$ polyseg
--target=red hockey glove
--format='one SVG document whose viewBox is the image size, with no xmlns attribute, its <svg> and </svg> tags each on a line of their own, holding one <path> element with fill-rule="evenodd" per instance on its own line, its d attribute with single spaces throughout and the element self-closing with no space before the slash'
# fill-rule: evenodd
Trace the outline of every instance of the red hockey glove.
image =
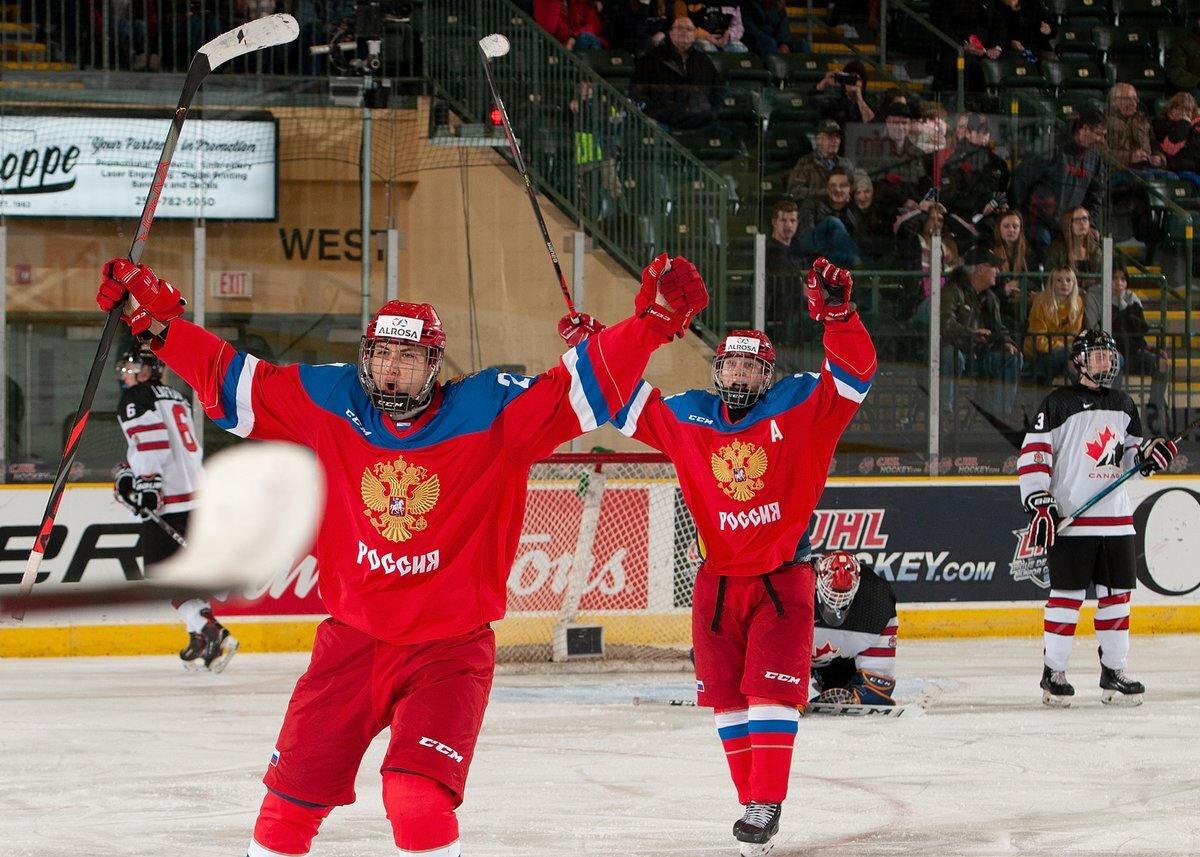
<svg viewBox="0 0 1200 857">
<path fill-rule="evenodd" d="M 638 317 L 649 316 L 667 337 L 681 337 L 688 328 L 691 318 L 708 305 L 708 293 L 705 283 L 693 264 L 683 257 L 677 257 L 668 264 L 666 254 L 661 254 L 643 272 L 642 287 L 634 303 Z M 659 298 L 668 305 L 663 307 L 659 302 Z"/>
<path fill-rule="evenodd" d="M 825 322 L 832 321 L 841 322 L 846 321 L 857 309 L 850 299 L 853 283 L 850 272 L 834 265 L 821 256 L 813 262 L 808 277 L 806 289 L 809 314 L 815 320 Z"/>
<path fill-rule="evenodd" d="M 1177 453 L 1177 446 L 1172 440 L 1160 437 L 1156 437 L 1143 442 L 1139 449 L 1139 461 L 1141 465 L 1141 473 L 1146 477 L 1166 470 Z"/>
<path fill-rule="evenodd" d="M 606 325 L 585 313 L 581 313 L 575 316 L 568 314 L 561 319 L 558 325 L 558 333 L 569 347 L 574 347 L 585 341 L 592 335 L 605 329 Z"/>
<path fill-rule="evenodd" d="M 1025 502 L 1025 509 L 1033 516 L 1030 526 L 1030 541 L 1033 547 L 1047 550 L 1053 546 L 1060 515 L 1055 498 L 1048 491 L 1035 491 L 1029 495 Z"/>
<path fill-rule="evenodd" d="M 108 262 L 102 270 L 102 277 L 97 296 L 97 302 L 101 309 L 108 312 L 124 301 L 127 292 L 140 306 L 130 314 L 122 316 L 136 337 L 143 338 L 148 335 L 151 320 L 165 324 L 183 313 L 186 302 L 177 289 L 168 282 L 157 277 L 149 267 L 136 265 L 124 258 L 116 258 Z"/>
</svg>

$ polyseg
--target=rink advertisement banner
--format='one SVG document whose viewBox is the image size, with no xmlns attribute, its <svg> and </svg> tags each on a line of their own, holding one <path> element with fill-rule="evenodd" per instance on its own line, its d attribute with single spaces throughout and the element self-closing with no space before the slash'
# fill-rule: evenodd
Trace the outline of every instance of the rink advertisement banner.
<svg viewBox="0 0 1200 857">
<path fill-rule="evenodd" d="M 867 567 L 892 582 L 899 600 L 907 604 L 944 604 L 948 602 L 1042 602 L 1047 594 L 1044 559 L 1029 549 L 1015 481 L 984 480 L 937 485 L 921 482 L 834 481 L 828 485 L 811 529 L 815 550 L 842 549 L 854 552 Z M 691 524 L 672 480 L 611 484 L 603 491 L 588 492 L 586 485 L 565 482 L 531 485 L 525 523 L 509 578 L 509 609 L 513 615 L 557 615 L 564 609 L 586 613 L 665 613 L 687 609 L 697 557 Z M 1200 602 L 1200 479 L 1159 479 L 1128 482 L 1137 524 L 1139 603 L 1164 605 Z M 108 486 L 82 486 L 67 490 L 39 574 L 39 587 L 103 585 L 142 578 L 138 558 L 139 523 L 116 504 Z M 324 613 L 318 593 L 316 561 L 309 555 L 259 588 L 226 600 L 221 609 L 227 615 L 316 615 Z M 0 488 L 0 591 L 15 589 L 21 578 L 46 497 L 44 486 Z"/>
<path fill-rule="evenodd" d="M 139 217 L 158 168 L 158 161 L 170 124 L 170 119 L 22 116 L 0 118 L 0 214 L 25 217 Z M 273 220 L 277 218 L 277 123 L 272 120 L 209 120 L 191 117 L 182 131 L 156 211 L 156 218 L 205 218 L 211 220 Z"/>
</svg>

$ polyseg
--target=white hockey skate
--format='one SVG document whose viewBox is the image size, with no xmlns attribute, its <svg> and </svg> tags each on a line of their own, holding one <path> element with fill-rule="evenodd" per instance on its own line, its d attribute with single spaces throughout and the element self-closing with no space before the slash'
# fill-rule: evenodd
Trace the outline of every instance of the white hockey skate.
<svg viewBox="0 0 1200 857">
<path fill-rule="evenodd" d="M 733 834 L 740 844 L 740 857 L 764 857 L 771 852 L 774 846 L 774 836 L 778 831 L 781 812 L 781 803 L 767 803 L 751 802 L 746 808 L 744 815 L 733 825 Z"/>
<path fill-rule="evenodd" d="M 1124 670 L 1112 669 L 1101 665 L 1101 675 L 1099 684 L 1102 690 L 1101 697 L 1101 702 L 1107 705 L 1132 707 L 1142 705 L 1145 688 L 1143 684 L 1128 677 Z"/>
</svg>

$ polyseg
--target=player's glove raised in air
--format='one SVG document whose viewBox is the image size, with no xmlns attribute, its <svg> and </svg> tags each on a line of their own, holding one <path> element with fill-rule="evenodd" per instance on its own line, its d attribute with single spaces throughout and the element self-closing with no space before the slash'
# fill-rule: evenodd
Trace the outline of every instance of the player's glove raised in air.
<svg viewBox="0 0 1200 857">
<path fill-rule="evenodd" d="M 144 340 L 150 336 L 149 328 L 152 320 L 165 324 L 183 313 L 186 303 L 180 292 L 168 282 L 157 277 L 148 266 L 136 265 L 123 257 L 109 260 L 102 269 L 102 276 L 97 295 L 97 302 L 101 309 L 108 312 L 125 301 L 127 295 L 131 295 L 139 306 L 129 314 L 121 316 L 136 337 Z"/>
<path fill-rule="evenodd" d="M 1030 541 L 1033 547 L 1047 550 L 1054 545 L 1057 526 L 1061 516 L 1055 499 L 1048 491 L 1035 491 L 1028 496 L 1025 501 L 1025 509 L 1033 516 L 1030 525 Z"/>
<path fill-rule="evenodd" d="M 117 500 L 136 514 L 140 515 L 145 511 L 156 511 L 162 506 L 162 478 L 158 473 L 140 477 L 135 474 L 126 462 L 117 467 L 114 479 L 114 495 Z"/>
<path fill-rule="evenodd" d="M 840 322 L 846 321 L 857 310 L 851 299 L 853 280 L 849 271 L 832 264 L 823 256 L 813 262 L 808 275 L 806 290 L 809 313 L 814 320 L 825 322 L 831 321 Z"/>
<path fill-rule="evenodd" d="M 812 701 L 822 703 L 858 705 L 892 706 L 896 704 L 892 694 L 895 687 L 895 680 L 887 676 L 863 670 L 858 670 L 846 688 L 838 687 L 825 690 Z"/>
<path fill-rule="evenodd" d="M 1177 446 L 1172 440 L 1161 437 L 1156 437 L 1144 441 L 1140 447 L 1138 456 L 1141 472 L 1144 476 L 1149 476 L 1166 470 L 1177 453 Z"/>
<path fill-rule="evenodd" d="M 669 261 L 666 254 L 661 254 L 643 270 L 641 289 L 635 299 L 636 314 L 640 317 L 649 316 L 667 337 L 681 337 L 688 328 L 691 318 L 707 306 L 709 297 L 705 283 L 692 263 L 681 256 Z"/>
<path fill-rule="evenodd" d="M 569 314 L 564 316 L 558 324 L 558 333 L 569 347 L 574 347 L 585 341 L 592 335 L 605 329 L 606 325 L 586 313 L 580 313 L 573 316 Z"/>
</svg>

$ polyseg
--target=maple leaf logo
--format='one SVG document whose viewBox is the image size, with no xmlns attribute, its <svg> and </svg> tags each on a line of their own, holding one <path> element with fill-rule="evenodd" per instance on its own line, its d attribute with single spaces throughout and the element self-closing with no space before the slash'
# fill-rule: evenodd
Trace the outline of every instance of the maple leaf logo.
<svg viewBox="0 0 1200 857">
<path fill-rule="evenodd" d="M 829 658 L 831 659 L 839 653 L 840 649 L 829 641 L 825 641 L 818 647 L 814 651 L 812 656 L 814 660 Z"/>
<path fill-rule="evenodd" d="M 1099 466 L 1106 464 L 1115 464 L 1115 457 L 1112 453 L 1113 443 L 1116 439 L 1116 434 L 1106 425 L 1095 441 L 1086 441 L 1084 445 L 1086 454 Z"/>
</svg>

